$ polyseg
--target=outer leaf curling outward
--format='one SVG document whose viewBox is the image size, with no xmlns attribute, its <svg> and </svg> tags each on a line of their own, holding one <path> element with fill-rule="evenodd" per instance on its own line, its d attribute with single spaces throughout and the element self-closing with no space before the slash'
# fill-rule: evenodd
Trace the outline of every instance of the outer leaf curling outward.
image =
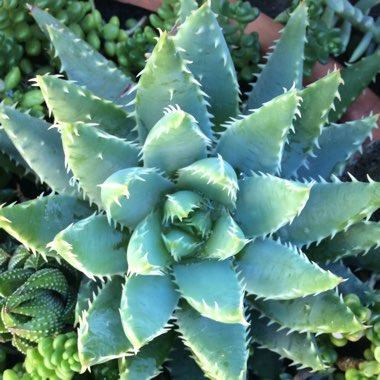
<svg viewBox="0 0 380 380">
<path fill-rule="evenodd" d="M 321 177 L 327 179 L 333 174 L 339 176 L 342 174 L 348 160 L 357 152 L 361 151 L 361 147 L 365 140 L 370 137 L 374 128 L 377 128 L 377 123 L 378 115 L 376 115 L 353 121 L 342 124 L 333 124 L 322 129 L 322 133 L 319 139 L 319 147 L 314 152 L 314 156 L 309 158 L 303 167 L 299 168 L 297 175 L 301 178 L 316 178 Z M 335 143 L 339 140 L 339 144 Z"/>
<path fill-rule="evenodd" d="M 299 182 L 290 181 L 267 175 L 258 175 L 253 173 L 252 176 L 243 179 L 239 181 L 239 190 L 238 194 L 235 219 L 241 226 L 246 235 L 251 238 L 265 235 L 273 233 L 283 226 L 292 221 L 301 211 L 307 203 L 310 194 L 311 184 L 303 184 Z"/>
<path fill-rule="evenodd" d="M 80 122 L 97 124 L 98 128 L 117 137 L 133 139 L 132 127 L 134 129 L 135 123 L 123 109 L 110 101 L 99 97 L 84 87 L 78 85 L 70 81 L 62 79 L 57 76 L 50 75 L 36 76 L 36 82 L 40 87 L 46 103 L 49 109 L 53 114 L 56 122 L 62 124 L 67 123 L 71 124 Z"/>
<path fill-rule="evenodd" d="M 75 189 L 70 186 L 70 175 L 66 170 L 64 163 L 64 155 L 61 138 L 56 128 L 51 128 L 52 125 L 40 119 L 21 112 L 12 107 L 0 106 L 0 121 L 2 126 L 14 145 L 22 156 L 21 165 L 25 159 L 27 164 L 37 175 L 41 181 L 46 183 L 52 190 L 60 193 L 75 194 Z M 2 140 L 5 140 L 0 137 L 0 150 Z M 12 149 L 10 152 L 12 158 Z"/>
<path fill-rule="evenodd" d="M 300 298 L 289 300 L 271 300 L 255 299 L 252 303 L 253 306 L 270 319 L 289 329 L 303 332 L 326 333 L 352 333 L 361 331 L 365 329 L 352 312 L 344 303 L 342 299 L 336 294 L 334 290 L 329 290 L 317 295 L 312 295 Z"/>
<path fill-rule="evenodd" d="M 203 97 L 203 93 L 200 89 L 199 84 L 187 68 L 185 63 L 176 49 L 172 39 L 165 31 L 161 35 L 142 73 L 137 87 L 136 98 L 136 116 L 140 143 L 143 144 L 148 133 L 163 115 L 162 110 L 170 105 L 177 105 L 184 111 L 192 115 L 198 122 L 200 128 L 205 135 L 210 138 L 212 137 L 210 120 L 205 101 Z"/>
<path fill-rule="evenodd" d="M 261 107 L 238 120 L 234 120 L 224 126 L 228 129 L 222 135 L 215 150 L 227 161 L 235 168 L 248 175 L 253 171 L 260 171 L 270 174 L 275 174 L 281 171 L 281 161 L 287 134 L 292 125 L 296 110 L 300 99 L 297 94 L 296 90 L 291 90 L 270 100 Z"/>
<path fill-rule="evenodd" d="M 91 46 L 76 36 L 72 31 L 50 15 L 37 7 L 31 6 L 31 13 L 41 28 L 48 36 L 54 47 L 55 51 L 61 62 L 61 69 L 66 72 L 69 79 L 75 81 L 80 85 L 84 86 L 96 95 L 119 104 L 126 105 L 133 99 L 130 94 L 125 95 L 129 88 L 133 86 L 131 79 L 129 78 L 110 61 L 109 61 Z"/>
<path fill-rule="evenodd" d="M 248 113 L 253 109 L 259 108 L 264 103 L 281 94 L 284 88 L 289 90 L 295 83 L 297 88 L 302 89 L 303 65 L 303 58 L 305 39 L 307 20 L 307 10 L 305 2 L 301 2 L 292 14 L 283 32 L 281 39 L 276 43 L 274 52 L 270 54 L 267 62 L 252 90 L 249 94 L 249 96 L 244 113 Z M 289 54 L 290 50 L 293 53 Z"/>
<path fill-rule="evenodd" d="M 318 143 L 318 139 L 322 132 L 322 128 L 328 119 L 328 113 L 332 106 L 335 97 L 338 96 L 338 88 L 342 81 L 339 71 L 334 71 L 308 86 L 299 93 L 302 100 L 299 109 L 299 113 L 294 122 L 294 132 L 287 135 L 288 142 L 285 147 L 282 159 L 282 175 L 286 178 L 294 177 L 298 170 L 315 149 Z"/>
<path fill-rule="evenodd" d="M 93 215 L 74 224 L 72 224 L 56 235 L 54 239 L 48 246 L 55 251 L 75 268 L 83 273 L 90 278 L 105 276 L 122 275 L 127 272 L 127 262 L 125 254 L 125 248 L 127 244 L 128 236 L 125 232 L 118 231 L 110 226 L 105 215 L 102 214 L 98 215 Z"/>
<path fill-rule="evenodd" d="M 343 280 L 330 272 L 322 269 L 315 264 L 309 261 L 306 256 L 295 248 L 289 245 L 282 245 L 282 243 L 267 239 L 265 240 L 256 240 L 248 245 L 238 257 L 236 261 L 237 268 L 241 273 L 248 292 L 267 299 L 289 299 L 301 297 L 322 292 L 326 290 L 335 288 Z M 288 269 L 284 273 L 284 268 Z"/>
<path fill-rule="evenodd" d="M 0 227 L 6 230 L 9 234 L 31 250 L 36 251 L 45 256 L 56 255 L 47 249 L 46 245 L 53 240 L 56 234 L 65 228 L 70 224 L 90 215 L 93 211 L 88 206 L 85 202 L 81 201 L 74 197 L 63 195 L 52 195 L 44 197 L 40 197 L 34 200 L 24 202 L 20 204 L 0 208 Z"/>
<path fill-rule="evenodd" d="M 241 324 L 229 324 L 218 322 L 202 316 L 187 304 L 184 301 L 176 312 L 177 323 L 185 345 L 189 347 L 193 354 L 194 358 L 207 377 L 213 380 L 245 380 L 248 355 L 247 342 L 247 334 L 246 327 Z"/>
<path fill-rule="evenodd" d="M 80 321 L 78 332 L 78 347 L 79 357 L 82 367 L 82 371 L 93 365 L 102 363 L 110 360 L 128 355 L 132 350 L 132 345 L 124 334 L 119 312 L 122 283 L 122 278 L 115 277 L 98 290 L 98 293 L 93 300 L 88 310 L 83 311 Z"/>
<path fill-rule="evenodd" d="M 192 62 L 189 67 L 194 76 L 200 83 L 203 90 L 208 96 L 208 100 L 210 104 L 209 110 L 214 117 L 212 121 L 218 126 L 225 122 L 231 117 L 236 117 L 239 109 L 239 88 L 235 71 L 232 59 L 221 29 L 217 21 L 216 15 L 212 11 L 209 4 L 206 3 L 190 15 L 180 27 L 174 39 L 176 46 L 180 48 L 180 53 L 184 59 Z"/>
<path fill-rule="evenodd" d="M 253 327 L 250 333 L 253 341 L 268 349 L 277 353 L 293 361 L 293 364 L 297 364 L 301 366 L 301 368 L 309 368 L 315 371 L 322 371 L 326 369 L 322 359 L 315 339 L 311 334 L 307 333 L 291 332 L 287 329 L 281 329 L 281 326 L 275 323 L 270 323 L 270 320 L 261 316 L 257 311 L 252 310 L 251 315 L 252 325 Z"/>
<path fill-rule="evenodd" d="M 117 171 L 128 167 L 137 166 L 139 161 L 138 156 L 140 149 L 136 145 L 102 131 L 92 125 L 81 123 L 75 124 L 67 124 L 60 127 L 67 164 L 73 173 L 74 177 L 79 183 L 85 195 L 89 198 L 90 202 L 94 202 L 98 207 L 102 207 L 101 194 L 101 188 L 98 186 L 103 183 L 110 175 Z M 92 157 L 91 161 L 87 157 Z"/>
<path fill-rule="evenodd" d="M 314 184 L 311 190 L 309 199 L 299 216 L 295 218 L 291 225 L 288 225 L 279 230 L 279 235 L 283 240 L 292 242 L 297 245 L 309 245 L 313 242 L 318 242 L 329 236 L 333 236 L 338 232 L 342 231 L 365 218 L 368 218 L 380 205 L 380 183 L 375 182 L 365 183 L 356 181 L 352 182 L 340 182 L 335 176 L 335 182 L 331 183 L 322 182 Z M 350 207 L 346 207 L 349 203 Z"/>
</svg>

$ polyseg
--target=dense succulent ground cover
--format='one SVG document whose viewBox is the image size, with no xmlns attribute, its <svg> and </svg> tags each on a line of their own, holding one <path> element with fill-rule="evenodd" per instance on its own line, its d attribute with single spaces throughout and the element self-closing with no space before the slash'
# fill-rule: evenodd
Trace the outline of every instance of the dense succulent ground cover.
<svg viewBox="0 0 380 380">
<path fill-rule="evenodd" d="M 23 378 L 72 378 L 75 372 L 118 361 L 117 375 L 122 379 L 146 379 L 163 376 L 179 379 L 206 377 L 221 380 L 245 379 L 259 344 L 302 367 L 324 374 L 337 361 L 330 341 L 338 345 L 367 338 L 373 343 L 362 371 L 372 376 L 380 372 L 377 363 L 377 314 L 369 309 L 378 302 L 376 290 L 353 275 L 344 259 L 349 256 L 361 268 L 378 257 L 378 223 L 367 221 L 380 205 L 380 182 L 339 181 L 344 165 L 376 127 L 377 115 L 346 123 L 336 123 L 346 109 L 378 71 L 380 54 L 372 55 L 342 72 L 335 71 L 306 88 L 302 88 L 302 69 L 308 10 L 303 2 L 296 9 L 243 105 L 234 66 L 216 16 L 207 3 L 198 8 L 194 1 L 181 9 L 182 21 L 175 32 L 162 32 L 137 84 L 50 15 L 34 6 L 30 12 L 50 39 L 68 79 L 52 75 L 37 76 L 36 82 L 54 119 L 54 125 L 2 104 L 0 120 L 13 148 L 13 158 L 49 187 L 51 194 L 0 208 L 0 226 L 31 251 L 50 262 L 67 263 L 81 280 L 75 308 L 76 339 L 62 324 L 49 331 L 39 320 L 47 304 L 56 306 L 50 313 L 59 316 L 70 307 L 68 282 L 58 269 L 36 267 L 32 274 L 22 261 L 22 279 L 7 265 L 5 275 L 12 279 L 12 287 L 1 298 L 4 339 L 19 339 L 18 348 L 27 353 Z M 164 365 L 166 375 L 158 375 Z M 6 376 L 16 376 L 15 371 L 9 371 Z"/>
</svg>

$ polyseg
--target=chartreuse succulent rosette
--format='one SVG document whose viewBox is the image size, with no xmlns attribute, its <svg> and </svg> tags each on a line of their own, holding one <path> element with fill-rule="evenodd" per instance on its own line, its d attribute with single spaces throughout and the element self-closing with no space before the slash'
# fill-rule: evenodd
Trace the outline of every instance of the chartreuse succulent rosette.
<svg viewBox="0 0 380 380">
<path fill-rule="evenodd" d="M 47 75 L 37 77 L 36 81 L 55 120 L 54 125 L 4 106 L 0 109 L 2 126 L 32 171 L 53 190 L 53 194 L 19 204 L 3 207 L 0 211 L 0 226 L 31 249 L 65 261 L 84 274 L 78 297 L 76 316 L 78 324 L 78 353 L 83 371 L 91 366 L 120 358 L 120 379 L 149 379 L 158 375 L 163 365 L 167 365 L 174 378 L 245 379 L 253 341 L 305 367 L 321 372 L 328 366 L 315 339 L 317 334 L 363 335 L 367 325 L 343 302 L 344 284 L 370 291 L 340 261 L 331 267 L 325 263 L 350 254 L 356 254 L 379 244 L 378 224 L 365 221 L 380 205 L 380 183 L 342 182 L 335 176 L 376 126 L 376 116 L 341 124 L 334 124 L 360 90 L 352 71 L 362 69 L 370 81 L 379 67 L 379 52 L 342 73 L 335 71 L 304 89 L 301 85 L 307 9 L 303 2 L 294 12 L 242 110 L 234 67 L 215 15 L 206 4 L 189 13 L 174 36 L 162 32 L 136 86 L 116 68 L 46 13 L 34 7 L 31 12 L 50 38 L 69 80 Z M 199 372 L 181 372 L 180 368 L 194 359 Z M 319 260 L 318 243 L 326 248 Z"/>
</svg>

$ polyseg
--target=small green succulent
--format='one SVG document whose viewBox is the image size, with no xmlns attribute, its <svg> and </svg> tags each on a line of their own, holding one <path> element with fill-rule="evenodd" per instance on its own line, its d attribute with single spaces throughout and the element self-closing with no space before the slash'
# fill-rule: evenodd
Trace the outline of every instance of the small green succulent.
<svg viewBox="0 0 380 380">
<path fill-rule="evenodd" d="M 158 375 L 167 358 L 171 358 L 167 365 L 173 378 L 245 379 L 253 341 L 313 371 L 323 371 L 330 363 L 324 361 L 314 335 L 320 334 L 364 335 L 365 322 L 356 316 L 339 295 L 347 293 L 344 283 L 357 285 L 359 280 L 342 264 L 322 268 L 322 264 L 349 254 L 354 255 L 378 244 L 377 223 L 363 221 L 380 206 L 380 183 L 342 182 L 334 175 L 340 174 L 346 160 L 357 151 L 376 125 L 376 115 L 343 124 L 333 124 L 378 70 L 380 54 L 369 57 L 342 73 L 335 71 L 302 90 L 302 69 L 307 10 L 302 2 L 292 15 L 280 39 L 242 108 L 235 70 L 215 14 L 207 4 L 189 13 L 174 35 L 162 33 L 136 85 L 116 68 L 47 14 L 33 7 L 31 13 L 49 36 L 70 81 L 51 75 L 37 76 L 36 81 L 55 120 L 53 125 L 5 106 L 1 108 L 0 120 L 5 131 L 33 172 L 54 191 L 51 195 L 0 209 L 0 226 L 32 250 L 67 262 L 85 275 L 79 290 L 76 314 L 78 325 L 78 351 L 83 371 L 91 366 L 120 358 L 120 379 L 149 379 Z M 319 246 L 324 246 L 328 258 L 318 254 Z"/>
</svg>

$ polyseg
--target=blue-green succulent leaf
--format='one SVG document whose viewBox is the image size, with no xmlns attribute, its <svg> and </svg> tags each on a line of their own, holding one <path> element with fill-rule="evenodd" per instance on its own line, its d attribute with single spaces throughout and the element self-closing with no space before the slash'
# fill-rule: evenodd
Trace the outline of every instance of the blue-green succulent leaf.
<svg viewBox="0 0 380 380">
<path fill-rule="evenodd" d="M 44 197 L 40 197 L 34 200 L 23 202 L 23 203 L 0 208 L 0 227 L 32 251 L 37 252 L 44 256 L 57 256 L 53 253 L 45 246 L 53 240 L 56 234 L 71 224 L 88 216 L 93 212 L 85 202 L 80 201 L 74 197 L 66 195 L 51 195 Z"/>
<path fill-rule="evenodd" d="M 194 256 L 198 249 L 201 243 L 199 240 L 190 233 L 187 232 L 182 229 L 172 227 L 166 232 L 162 234 L 162 237 L 167 250 L 169 251 L 172 257 L 175 261 L 179 262 L 184 259 Z"/>
<path fill-rule="evenodd" d="M 238 257 L 235 264 L 243 277 L 247 292 L 268 299 L 292 299 L 322 292 L 329 289 L 335 288 L 343 280 L 328 271 L 323 270 L 315 264 L 309 261 L 307 257 L 295 248 L 289 245 L 283 245 L 279 242 L 267 239 L 263 240 L 256 240 L 245 247 L 243 251 Z"/>
<path fill-rule="evenodd" d="M 337 233 L 362 220 L 369 217 L 380 205 L 380 184 L 375 182 L 365 183 L 356 181 L 343 183 L 338 180 L 333 183 L 327 183 L 323 182 L 314 184 L 311 190 L 309 199 L 299 216 L 295 218 L 291 225 L 284 226 L 279 232 L 280 236 L 285 240 L 297 245 L 307 245 L 313 242 L 318 242 L 329 236 L 333 236 Z M 346 207 L 349 203 L 350 207 Z"/>
<path fill-rule="evenodd" d="M 221 323 L 205 317 L 201 315 L 187 304 L 183 303 L 180 309 L 176 311 L 177 323 L 185 345 L 190 348 L 194 358 L 202 370 L 209 379 L 216 380 L 242 380 L 246 378 L 248 353 L 247 344 L 247 334 L 246 327 L 240 324 Z"/>
<path fill-rule="evenodd" d="M 230 260 L 219 261 L 211 260 L 206 260 L 194 263 L 173 265 L 173 273 L 181 294 L 191 306 L 204 316 L 223 323 L 246 323 L 244 315 L 243 298 L 243 288 L 234 269 Z"/>
<path fill-rule="evenodd" d="M 253 171 L 260 171 L 271 174 L 275 174 L 281 170 L 281 161 L 287 134 L 292 125 L 299 100 L 296 90 L 291 90 L 269 101 L 258 109 L 238 120 L 234 120 L 230 124 L 226 124 L 227 129 L 222 135 L 219 141 L 216 149 L 219 154 L 235 168 L 248 175 Z"/>
<path fill-rule="evenodd" d="M 181 54 L 185 60 L 192 62 L 189 67 L 194 76 L 200 83 L 204 92 L 209 96 L 208 101 L 210 104 L 209 111 L 214 117 L 213 122 L 218 126 L 227 121 L 230 117 L 234 117 L 238 114 L 239 104 L 239 88 L 233 62 L 215 13 L 210 9 L 210 5 L 206 3 L 190 15 L 180 27 L 174 39 L 176 45 L 180 50 Z"/>
<path fill-rule="evenodd" d="M 79 319 L 85 309 L 87 311 L 92 301 L 96 291 L 99 287 L 100 283 L 100 280 L 95 280 L 97 281 L 92 280 L 85 276 L 83 276 L 81 280 L 77 295 L 77 299 L 75 309 L 75 325 L 79 324 Z"/>
<path fill-rule="evenodd" d="M 164 223 L 169 221 L 172 223 L 176 220 L 182 221 L 182 219 L 187 218 L 190 213 L 196 209 L 200 208 L 203 202 L 203 198 L 197 193 L 190 191 L 180 191 L 166 196 L 167 200 L 165 201 L 164 208 Z"/>
<path fill-rule="evenodd" d="M 155 338 L 165 333 L 169 327 L 168 323 L 178 302 L 179 296 L 177 291 L 169 275 L 163 276 L 132 276 L 126 278 L 121 300 L 120 313 L 124 330 L 128 338 L 131 342 L 135 351 L 137 351 L 143 346 Z"/>
<path fill-rule="evenodd" d="M 53 114 L 56 122 L 61 124 L 66 123 L 71 124 L 80 122 L 87 123 L 95 123 L 99 129 L 120 138 L 129 138 L 133 136 L 131 130 L 135 127 L 135 123 L 123 109 L 112 102 L 101 98 L 85 88 L 74 83 L 52 75 L 46 75 L 42 76 L 37 76 L 36 80 L 41 90 L 48 108 Z"/>
<path fill-rule="evenodd" d="M 142 73 L 137 87 L 135 103 L 139 137 L 141 145 L 145 140 L 147 135 L 156 123 L 162 118 L 164 109 L 169 106 L 174 106 L 178 105 L 182 110 L 190 114 L 197 120 L 199 127 L 206 136 L 212 138 L 211 126 L 205 100 L 199 84 L 196 80 L 191 72 L 187 69 L 186 64 L 175 47 L 173 40 L 166 32 L 163 32 L 160 37 Z"/>
<path fill-rule="evenodd" d="M 200 368 L 196 363 L 192 357 L 190 352 L 184 345 L 180 339 L 177 339 L 174 345 L 174 347 L 168 359 L 167 367 L 169 371 L 172 378 L 176 380 L 188 380 L 189 378 L 192 380 L 207 380 Z M 183 2 L 189 0 L 182 0 Z"/>
<path fill-rule="evenodd" d="M 295 83 L 297 88 L 302 89 L 303 67 L 303 59 L 307 19 L 307 11 L 306 4 L 302 1 L 292 14 L 284 29 L 281 37 L 275 46 L 275 50 L 271 53 L 265 66 L 254 85 L 253 90 L 249 93 L 249 97 L 246 106 L 246 114 L 252 109 L 259 108 L 264 103 L 277 96 L 282 93 L 284 88 L 289 90 Z"/>
<path fill-rule="evenodd" d="M 127 250 L 128 272 L 133 274 L 146 275 L 162 275 L 167 271 L 167 267 L 171 261 L 170 253 L 169 253 L 164 244 L 161 234 L 161 220 L 159 212 L 153 212 L 143 219 L 136 227 L 129 241 Z"/>
<path fill-rule="evenodd" d="M 322 133 L 318 142 L 319 148 L 314 151 L 315 156 L 308 159 L 305 166 L 301 167 L 298 171 L 297 175 L 301 178 L 315 178 L 322 177 L 328 179 L 332 174 L 341 175 L 345 166 L 347 160 L 356 152 L 361 150 L 361 146 L 366 138 L 370 137 L 373 129 L 377 127 L 377 122 L 378 116 L 377 115 L 341 124 L 333 124 L 322 129 Z M 339 140 L 339 144 L 335 143 Z"/>
<path fill-rule="evenodd" d="M 260 175 L 254 174 L 250 177 L 247 177 L 239 181 L 239 190 L 237 200 L 235 220 L 241 225 L 242 229 L 248 237 L 264 236 L 272 233 L 293 220 L 301 211 L 308 200 L 310 191 L 311 185 L 290 181 L 267 175 Z"/>
<path fill-rule="evenodd" d="M 78 347 L 79 357 L 82 367 L 82 371 L 90 367 L 90 366 L 128 355 L 132 350 L 132 345 L 125 335 L 123 329 L 119 312 L 123 279 L 119 277 L 115 277 L 99 289 L 98 293 L 94 298 L 88 310 L 83 311 L 80 321 L 78 332 Z"/>
<path fill-rule="evenodd" d="M 373 79 L 380 69 L 380 52 L 378 51 L 373 54 L 362 59 L 356 63 L 344 68 L 341 73 L 344 84 L 339 90 L 340 96 L 340 100 L 336 98 L 335 105 L 335 110 L 330 110 L 329 117 L 330 122 L 334 122 L 338 121 L 347 109 L 364 90 Z"/>
<path fill-rule="evenodd" d="M 175 171 L 207 156 L 207 147 L 211 141 L 202 133 L 194 118 L 189 114 L 180 110 L 169 110 L 154 126 L 150 131 L 145 141 L 142 152 L 143 156 L 144 166 L 149 167 L 154 167 L 163 170 L 168 176 Z"/>
<path fill-rule="evenodd" d="M 380 245 L 380 223 L 364 221 L 353 225 L 346 230 L 338 233 L 332 238 L 327 238 L 321 241 L 319 245 L 313 244 L 306 252 L 308 257 L 317 262 L 322 262 L 335 261 L 344 257 L 368 252 L 372 248 L 376 247 Z"/>
<path fill-rule="evenodd" d="M 218 156 L 197 161 L 190 165 L 178 171 L 178 180 L 177 184 L 180 189 L 185 189 L 199 191 L 212 200 L 219 202 L 229 208 L 234 208 L 238 189 L 238 184 L 237 177 L 235 172 L 228 162 L 224 161 L 221 156 Z"/>
<path fill-rule="evenodd" d="M 165 194 L 169 193 L 173 189 L 173 184 L 153 169 L 147 168 L 134 167 L 118 171 L 111 175 L 101 186 L 101 196 L 103 205 L 108 217 L 121 224 L 130 228 L 133 228 L 149 214 L 162 200 Z"/>
<path fill-rule="evenodd" d="M 153 378 L 160 374 L 162 365 L 171 351 L 175 336 L 174 332 L 170 331 L 169 332 L 156 338 L 145 346 L 134 356 L 127 356 L 119 360 L 120 380 L 152 379 Z"/>
<path fill-rule="evenodd" d="M 13 163 L 14 169 L 18 168 L 19 165 L 23 168 L 22 172 L 31 170 L 28 164 L 14 145 L 12 141 L 7 134 L 4 129 L 0 127 L 0 152 L 4 155 L 9 159 L 10 163 Z M 4 164 L 3 159 L 5 158 L 1 157 L 1 163 L 3 169 L 9 171 L 10 169 L 8 163 Z"/>
<path fill-rule="evenodd" d="M 211 233 L 212 226 L 211 211 L 201 210 L 198 209 L 193 212 L 190 217 L 186 219 L 185 224 L 191 227 L 196 234 L 201 236 L 203 240 L 204 239 Z M 182 226 L 183 228 L 183 223 Z"/>
<path fill-rule="evenodd" d="M 0 111 L 0 121 L 4 129 L 15 146 L 27 163 L 27 164 L 38 176 L 41 181 L 46 183 L 52 190 L 61 193 L 74 193 L 75 191 L 69 184 L 71 175 L 66 171 L 64 164 L 64 155 L 61 138 L 56 128 L 51 128 L 52 125 L 42 120 L 21 112 L 11 107 L 1 106 Z"/>
<path fill-rule="evenodd" d="M 213 259 L 222 260 L 235 255 L 242 250 L 245 245 L 250 241 L 245 238 L 244 233 L 231 216 L 227 213 L 223 213 L 214 223 L 210 237 L 204 246 L 202 252 L 202 257 Z"/>
<path fill-rule="evenodd" d="M 272 323 L 268 318 L 262 318 L 257 311 L 252 310 L 251 317 L 252 328 L 250 334 L 253 341 L 268 349 L 277 353 L 286 358 L 291 360 L 293 364 L 300 365 L 304 368 L 309 368 L 314 371 L 322 371 L 327 368 L 324 364 L 314 337 L 309 333 L 292 332 L 287 329 L 281 328 L 281 326 L 276 323 Z"/>
<path fill-rule="evenodd" d="M 289 133 L 287 137 L 289 142 L 285 146 L 282 161 L 282 173 L 284 177 L 289 178 L 294 176 L 297 171 L 311 154 L 318 143 L 318 139 L 322 131 L 322 126 L 327 122 L 328 113 L 332 106 L 334 99 L 338 93 L 338 87 L 342 81 L 339 70 L 333 72 L 311 84 L 299 93 L 302 100 L 299 110 L 301 116 L 297 117 L 294 122 L 294 133 Z"/>
<path fill-rule="evenodd" d="M 31 12 L 32 15 L 40 27 L 48 36 L 54 47 L 55 51 L 61 62 L 61 69 L 66 72 L 69 79 L 75 81 L 80 85 L 84 86 L 96 95 L 119 104 L 128 104 L 132 99 L 131 95 L 125 95 L 133 85 L 132 81 L 120 70 L 112 62 L 108 60 L 88 44 L 79 38 L 69 29 L 52 16 L 36 7 L 32 7 Z"/>
<path fill-rule="evenodd" d="M 78 181 L 80 186 L 91 202 L 93 202 L 100 207 L 102 206 L 100 185 L 112 174 L 117 171 L 129 167 L 133 167 L 138 165 L 139 160 L 138 156 L 140 151 L 136 145 L 122 139 L 113 136 L 91 125 L 80 123 L 75 124 L 67 124 L 60 127 L 67 164 L 74 174 L 74 178 Z"/>
<path fill-rule="evenodd" d="M 179 8 L 177 22 L 181 24 L 185 21 L 187 17 L 191 15 L 192 11 L 196 10 L 198 8 L 198 4 L 196 0 L 180 0 L 179 3 L 180 3 L 180 7 Z"/>
<path fill-rule="evenodd" d="M 90 278 L 105 276 L 120 275 L 127 273 L 128 266 L 127 264 L 126 251 L 128 236 L 125 232 L 119 231 L 110 226 L 105 215 L 99 214 L 88 217 L 69 226 L 58 234 L 48 246 L 55 251 L 72 266 L 83 273 Z"/>
<path fill-rule="evenodd" d="M 290 300 L 271 300 L 255 299 L 252 304 L 253 306 L 270 319 L 289 329 L 303 332 L 326 333 L 352 333 L 364 330 L 365 328 L 356 318 L 350 309 L 345 305 L 343 301 L 333 290 L 331 290 L 318 294 Z"/>
<path fill-rule="evenodd" d="M 375 248 L 371 249 L 366 253 L 362 253 L 355 256 L 351 256 L 344 258 L 344 263 L 347 265 L 353 265 L 354 267 L 358 267 L 362 269 L 367 269 L 375 273 L 380 273 L 380 248 Z"/>
</svg>

